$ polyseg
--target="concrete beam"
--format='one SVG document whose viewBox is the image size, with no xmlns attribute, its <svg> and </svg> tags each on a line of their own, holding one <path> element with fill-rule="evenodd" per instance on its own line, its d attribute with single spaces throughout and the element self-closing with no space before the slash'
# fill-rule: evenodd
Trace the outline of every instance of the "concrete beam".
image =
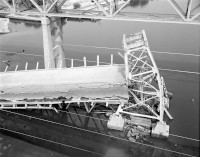
<svg viewBox="0 0 200 157">
<path fill-rule="evenodd" d="M 55 68 L 55 62 L 53 52 L 53 46 L 51 34 L 50 24 L 50 20 L 48 18 L 44 17 L 45 18 L 41 18 L 42 29 L 43 35 L 43 42 L 44 56 L 44 60 L 46 70 L 48 68 Z"/>
<path fill-rule="evenodd" d="M 114 65 L 112 66 L 108 65 L 106 66 L 80 67 L 57 69 L 30 70 L 24 71 L 10 72 L 6 72 L 0 73 L 0 78 L 1 82 L 0 87 L 1 91 L 0 96 L 0 100 L 26 100 L 24 99 L 38 100 L 46 98 L 52 99 L 62 97 L 69 99 L 78 99 L 82 98 L 87 99 L 97 99 L 101 102 L 101 99 L 117 99 L 128 100 L 128 88 L 125 81 L 124 74 L 124 65 Z"/>
</svg>

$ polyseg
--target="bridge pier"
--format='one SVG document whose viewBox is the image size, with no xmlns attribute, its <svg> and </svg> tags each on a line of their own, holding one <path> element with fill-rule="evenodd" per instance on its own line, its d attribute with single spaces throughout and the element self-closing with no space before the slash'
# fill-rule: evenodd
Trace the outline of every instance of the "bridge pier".
<svg viewBox="0 0 200 157">
<path fill-rule="evenodd" d="M 45 17 L 43 18 L 41 18 L 42 29 L 43 35 L 43 43 L 44 57 L 44 61 L 45 69 L 50 68 L 55 68 L 55 63 L 53 53 L 53 48 L 52 39 L 51 35 L 50 22 L 49 18 Z"/>
<path fill-rule="evenodd" d="M 45 69 L 50 68 L 62 68 L 66 67 L 65 57 L 62 45 L 62 40 L 63 42 L 62 35 L 61 25 L 61 21 L 60 17 L 59 19 L 54 18 L 52 19 L 45 17 L 44 16 L 41 20 L 43 36 L 43 43 L 44 57 L 44 61 Z"/>
</svg>

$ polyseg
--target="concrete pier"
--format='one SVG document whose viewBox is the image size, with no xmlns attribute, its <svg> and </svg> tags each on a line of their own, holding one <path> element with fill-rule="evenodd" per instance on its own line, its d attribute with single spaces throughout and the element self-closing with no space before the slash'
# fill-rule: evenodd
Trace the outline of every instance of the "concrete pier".
<svg viewBox="0 0 200 157">
<path fill-rule="evenodd" d="M 55 68 L 55 62 L 53 54 L 53 47 L 51 33 L 50 22 L 49 18 L 43 17 L 45 18 L 41 18 L 42 29 L 43 31 L 42 30 L 43 34 L 43 41 L 44 57 L 45 69 L 50 68 Z"/>
</svg>

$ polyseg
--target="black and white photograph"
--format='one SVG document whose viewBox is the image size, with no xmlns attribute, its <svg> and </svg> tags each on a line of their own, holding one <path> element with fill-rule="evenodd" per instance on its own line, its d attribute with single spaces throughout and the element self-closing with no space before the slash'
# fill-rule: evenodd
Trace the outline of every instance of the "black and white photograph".
<svg viewBox="0 0 200 157">
<path fill-rule="evenodd" d="M 0 157 L 199 157 L 200 149 L 199 145 L 200 65 L 200 0 L 0 0 Z"/>
</svg>

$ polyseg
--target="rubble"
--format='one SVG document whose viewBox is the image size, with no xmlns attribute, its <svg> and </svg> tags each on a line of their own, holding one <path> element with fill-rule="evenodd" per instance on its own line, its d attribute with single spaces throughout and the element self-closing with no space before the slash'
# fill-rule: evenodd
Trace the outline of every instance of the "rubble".
<svg viewBox="0 0 200 157">
<path fill-rule="evenodd" d="M 150 131 L 151 133 L 150 129 L 147 129 L 143 127 L 138 125 L 139 126 L 125 126 L 125 129 L 127 129 L 123 131 L 128 133 L 126 135 L 127 137 L 131 142 L 139 140 L 147 141 L 145 137 L 150 135 Z"/>
<path fill-rule="evenodd" d="M 146 118 L 137 117 L 133 116 L 130 116 L 130 120 L 127 120 L 127 123 L 131 125 L 138 125 L 148 128 L 150 128 L 152 124 L 151 125 L 151 120 Z"/>
<path fill-rule="evenodd" d="M 132 137 L 129 137 L 129 141 L 134 142 L 136 142 L 136 139 Z"/>
<path fill-rule="evenodd" d="M 141 126 L 138 125 L 136 129 L 141 132 L 144 132 L 145 130 L 145 128 Z"/>
<path fill-rule="evenodd" d="M 150 136 L 152 125 L 151 120 L 144 118 L 135 117 L 131 116 L 131 119 L 126 120 L 126 122 L 124 128 L 124 132 L 123 132 L 129 141 L 134 142 L 138 141 L 143 142 L 148 142 L 146 138 L 146 136 Z"/>
</svg>

